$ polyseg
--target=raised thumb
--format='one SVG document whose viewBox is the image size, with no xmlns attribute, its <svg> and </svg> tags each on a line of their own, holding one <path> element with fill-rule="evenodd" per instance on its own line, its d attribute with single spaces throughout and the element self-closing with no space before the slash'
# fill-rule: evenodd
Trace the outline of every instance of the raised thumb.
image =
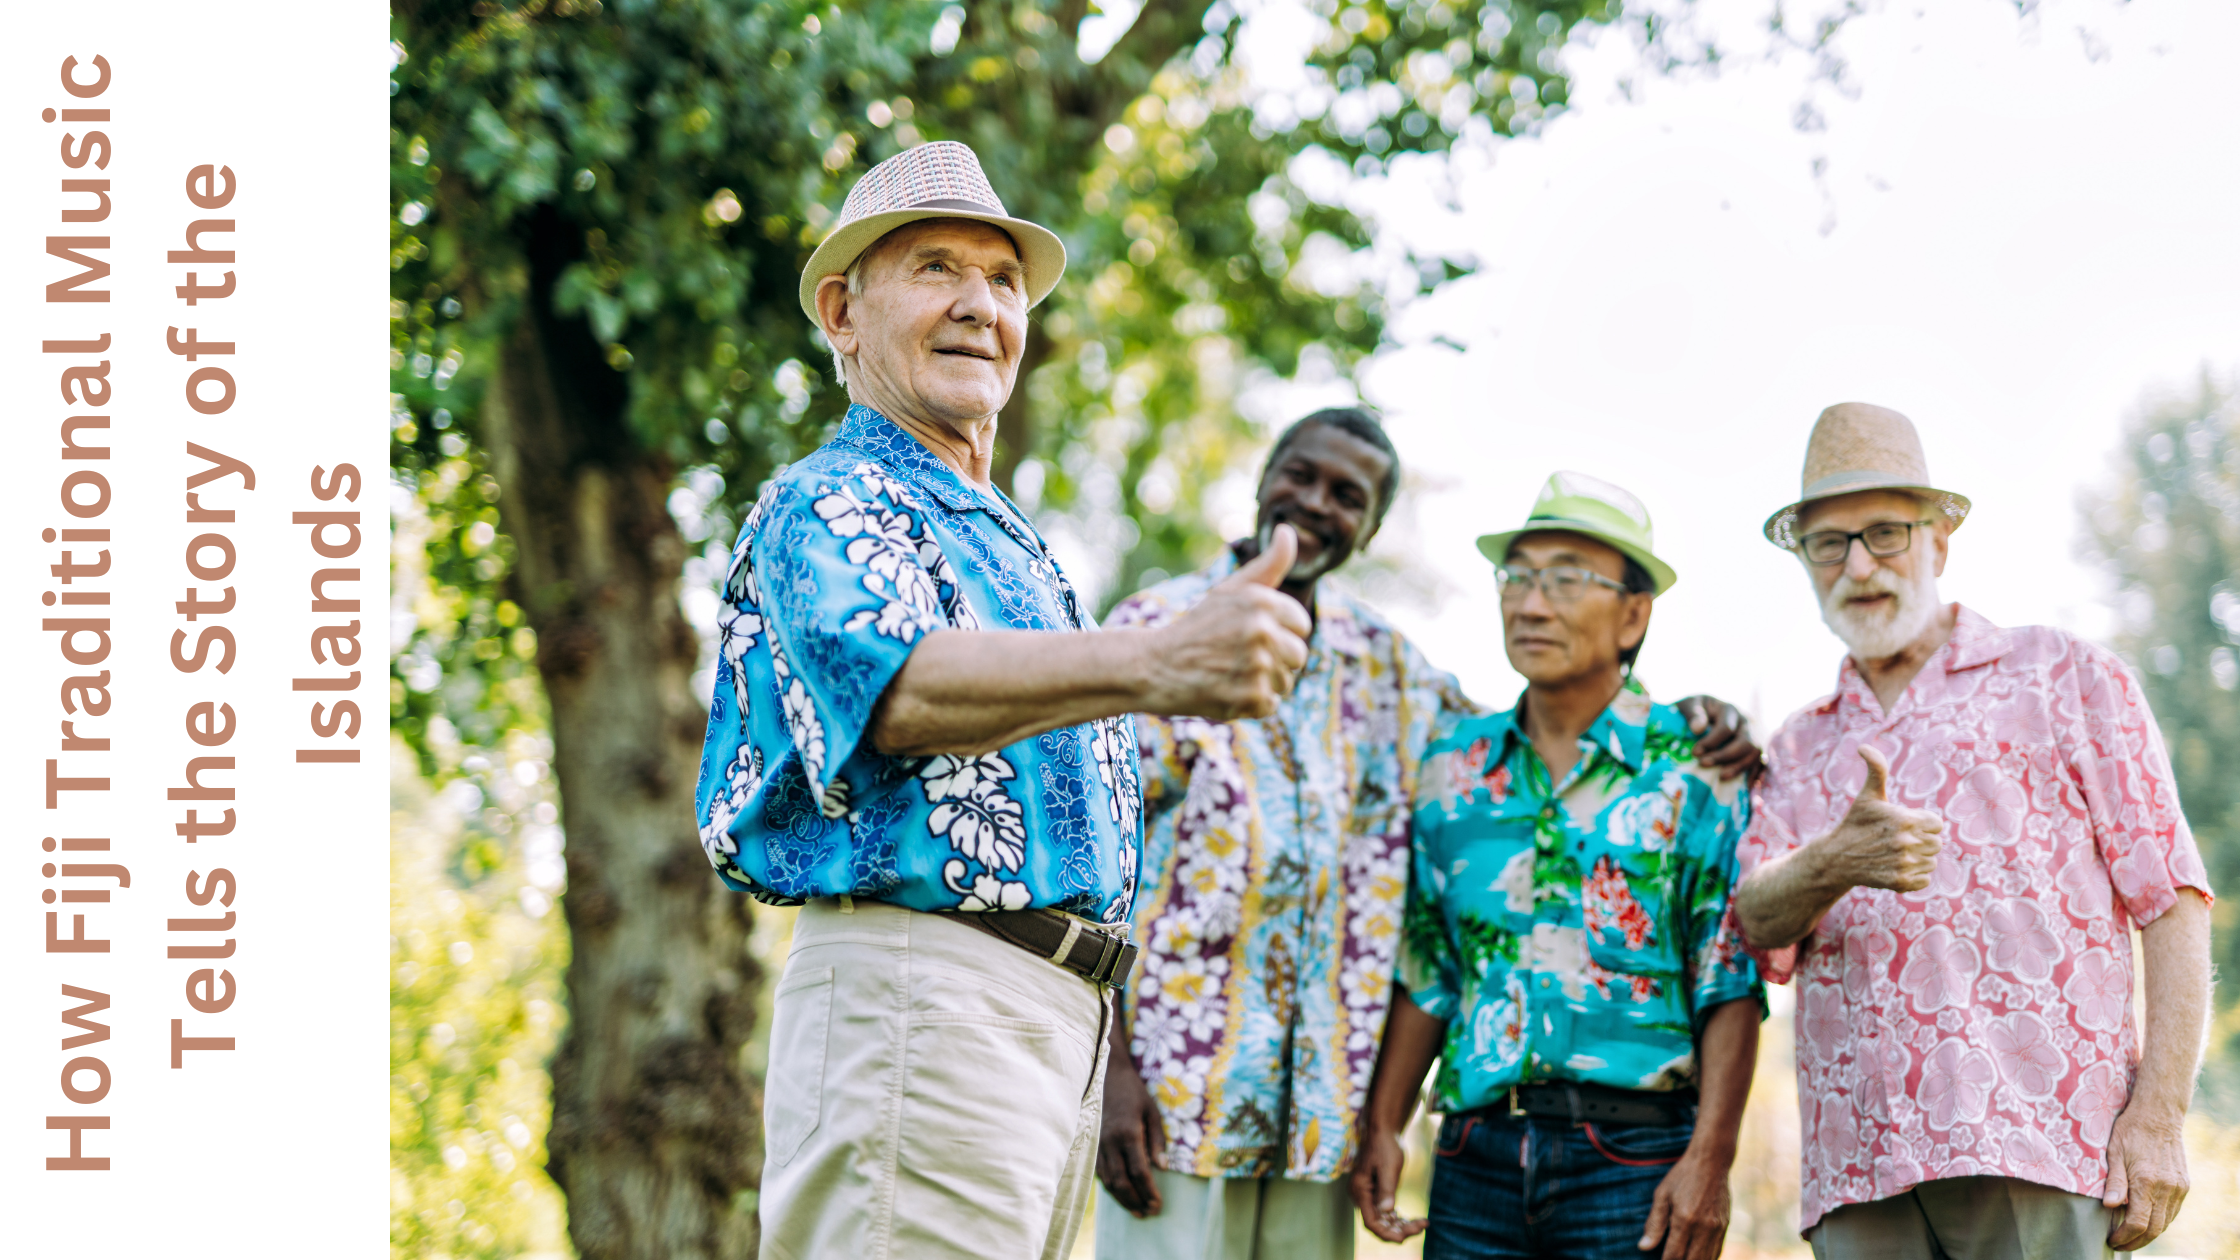
<svg viewBox="0 0 2240 1260">
<path fill-rule="evenodd" d="M 1297 553 L 1296 533 L 1290 524 L 1278 524 L 1273 531 L 1271 543 L 1256 557 L 1233 574 L 1230 581 L 1251 583 L 1272 588 L 1278 587 L 1293 567 Z"/>
<path fill-rule="evenodd" d="M 1883 754 L 1878 749 L 1862 745 L 1858 751 L 1867 766 L 1867 776 L 1857 798 L 1884 802 L 1887 798 L 1886 785 L 1888 766 Z"/>
</svg>

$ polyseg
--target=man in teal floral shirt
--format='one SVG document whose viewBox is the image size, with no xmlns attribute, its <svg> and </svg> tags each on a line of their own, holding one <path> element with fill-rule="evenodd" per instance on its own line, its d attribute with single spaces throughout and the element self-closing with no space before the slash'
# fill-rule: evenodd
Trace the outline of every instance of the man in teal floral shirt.
<svg viewBox="0 0 2240 1260">
<path fill-rule="evenodd" d="M 1353 1190 L 1371 1230 L 1394 1241 L 1429 1225 L 1425 1257 L 1662 1255 L 1668 1260 L 1711 1260 L 1718 1252 L 1729 1212 L 1726 1179 L 1752 1068 L 1763 990 L 1729 910 L 1736 846 L 1747 824 L 1748 792 L 1698 762 L 1685 716 L 1653 701 L 1629 673 L 1655 599 L 1676 577 L 1654 553 L 1646 511 L 1624 490 L 1577 474 L 1556 474 L 1523 529 L 1479 540 L 1498 567 L 1508 659 L 1530 684 L 1515 710 L 1454 722 L 1427 750 L 1414 799 L 1412 882 L 1400 954 L 1400 984 L 1368 1108 Z M 1441 1127 L 1428 1222 L 1401 1222 L 1390 1205 L 1402 1158 L 1396 1137 L 1435 1054 Z"/>
</svg>

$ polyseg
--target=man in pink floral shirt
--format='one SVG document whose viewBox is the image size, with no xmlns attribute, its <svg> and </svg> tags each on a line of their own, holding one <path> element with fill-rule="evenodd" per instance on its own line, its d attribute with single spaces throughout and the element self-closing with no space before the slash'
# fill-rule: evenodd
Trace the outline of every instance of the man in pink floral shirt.
<svg viewBox="0 0 2240 1260">
<path fill-rule="evenodd" d="M 1849 402 L 1824 411 L 1809 443 L 1801 497 L 1766 523 L 1768 537 L 1803 560 L 1828 624 L 1849 647 L 1834 694 L 1792 716 L 1773 740 L 1751 827 L 1740 848 L 1736 909 L 1768 980 L 1795 981 L 1803 1140 L 1802 1225 L 1820 1260 L 1860 1257 L 2096 1256 L 2146 1245 L 2172 1220 L 2187 1190 L 2182 1131 L 2207 1015 L 2209 888 L 2154 720 L 2130 671 L 2109 652 L 2050 627 L 2003 628 L 1937 596 L 1935 582 L 1969 501 L 1931 485 L 1913 425 L 1895 411 Z M 2144 1047 L 2133 1009 L 2133 927 L 2141 931 L 2146 998 Z"/>
</svg>

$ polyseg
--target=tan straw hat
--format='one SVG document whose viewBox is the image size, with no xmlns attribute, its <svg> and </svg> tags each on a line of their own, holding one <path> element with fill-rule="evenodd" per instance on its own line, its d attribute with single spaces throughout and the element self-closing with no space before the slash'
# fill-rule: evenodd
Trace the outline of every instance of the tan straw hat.
<svg viewBox="0 0 2240 1260">
<path fill-rule="evenodd" d="M 1823 410 L 1809 438 L 1798 500 L 1774 513 L 1764 524 L 1765 537 L 1784 550 L 1797 546 L 1795 528 L 1801 509 L 1813 501 L 1855 492 L 1884 489 L 1917 492 L 1926 504 L 1941 510 L 1954 529 L 1962 523 L 1973 506 L 1967 497 L 1931 486 L 1920 437 L 1911 421 L 1899 412 L 1870 404 L 1846 401 Z"/>
<path fill-rule="evenodd" d="M 914 146 L 874 166 L 857 181 L 845 201 L 834 228 L 819 245 L 802 272 L 799 287 L 800 307 L 813 323 L 818 321 L 815 295 L 823 278 L 844 273 L 869 247 L 893 229 L 914 221 L 938 218 L 961 218 L 990 223 L 1010 233 L 1026 271 L 1029 307 L 1040 302 L 1058 284 L 1067 260 L 1062 242 L 1049 228 L 1010 216 L 988 182 L 975 153 L 961 142 L 937 141 Z"/>
</svg>

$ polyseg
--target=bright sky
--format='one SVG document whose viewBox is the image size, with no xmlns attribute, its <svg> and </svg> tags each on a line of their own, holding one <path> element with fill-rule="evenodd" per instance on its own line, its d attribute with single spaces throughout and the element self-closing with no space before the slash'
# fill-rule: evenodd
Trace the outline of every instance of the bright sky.
<svg viewBox="0 0 2240 1260">
<path fill-rule="evenodd" d="M 1624 485 L 1646 501 L 1680 584 L 1661 600 L 1640 670 L 1664 698 L 1708 690 L 1774 721 L 1829 689 L 1842 648 L 1822 626 L 1797 563 L 1762 540 L 1760 522 L 1795 495 L 1808 427 L 1823 405 L 1854 398 L 1904 410 L 1923 432 L 1933 478 L 1975 500 L 1943 581 L 1943 592 L 2006 624 L 2045 622 L 2097 636 L 2110 630 L 2103 580 L 2076 559 L 2079 487 L 2104 479 L 2124 420 L 2148 393 L 2240 367 L 2240 84 L 2229 58 L 2240 42 L 2240 5 L 2050 0 L 2023 18 L 2007 3 L 1877 6 L 1841 36 L 1856 97 L 1819 90 L 1826 129 L 1802 133 L 1792 124 L 1812 67 L 1805 56 L 1730 66 L 1718 79 L 1649 79 L 1625 102 L 1614 85 L 1637 61 L 1622 38 L 1572 54 L 1576 107 L 1534 139 L 1500 144 L 1489 164 L 1456 180 L 1461 214 L 1443 213 L 1428 163 L 1363 194 L 1387 228 L 1419 246 L 1476 254 L 1479 272 L 1413 304 L 1394 324 L 1401 345 L 1362 374 L 1416 480 L 1412 525 L 1389 530 L 1379 549 L 1413 547 L 1448 588 L 1436 609 L 1395 604 L 1387 610 L 1481 702 L 1507 704 L 1521 684 L 1502 657 L 1491 574 L 1473 538 L 1520 522 L 1550 471 L 1574 467 Z M 1252 401 L 1294 416 L 1342 387 L 1290 387 Z M 1771 8 L 1768 0 L 1725 4 L 1737 32 Z M 1279 51 L 1287 23 L 1263 9 L 1261 39 Z"/>
</svg>

